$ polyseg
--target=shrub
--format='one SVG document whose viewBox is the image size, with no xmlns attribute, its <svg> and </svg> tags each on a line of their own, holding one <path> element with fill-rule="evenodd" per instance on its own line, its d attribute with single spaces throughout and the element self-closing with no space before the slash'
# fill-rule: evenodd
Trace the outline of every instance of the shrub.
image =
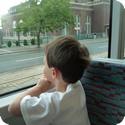
<svg viewBox="0 0 125 125">
<path fill-rule="evenodd" d="M 35 39 L 31 39 L 31 45 L 35 45 Z"/>
<path fill-rule="evenodd" d="M 8 41 L 7 46 L 10 47 L 12 46 L 12 42 L 10 41 Z"/>
<path fill-rule="evenodd" d="M 20 46 L 20 42 L 18 41 L 16 41 L 16 46 Z"/>
<path fill-rule="evenodd" d="M 27 40 L 24 40 L 23 44 L 25 45 L 23 46 L 27 46 L 28 44 Z"/>
</svg>

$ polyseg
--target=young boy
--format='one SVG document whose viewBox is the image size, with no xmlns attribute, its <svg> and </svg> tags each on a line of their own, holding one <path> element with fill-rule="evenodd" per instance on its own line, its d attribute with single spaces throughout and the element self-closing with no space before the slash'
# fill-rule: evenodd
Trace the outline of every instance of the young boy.
<svg viewBox="0 0 125 125">
<path fill-rule="evenodd" d="M 90 61 L 90 59 L 89 54 L 87 49 L 83 44 L 83 46 L 77 41 L 73 38 L 69 36 L 65 36 L 67 37 L 61 37 L 50 43 L 45 47 L 45 61 L 43 73 L 40 80 L 37 85 L 27 90 L 18 96 L 9 107 L 8 109 L 12 114 L 17 115 L 22 115 L 25 121 L 26 125 L 90 125 L 86 107 L 86 100 L 84 90 L 79 80 L 82 76 Z"/>
</svg>

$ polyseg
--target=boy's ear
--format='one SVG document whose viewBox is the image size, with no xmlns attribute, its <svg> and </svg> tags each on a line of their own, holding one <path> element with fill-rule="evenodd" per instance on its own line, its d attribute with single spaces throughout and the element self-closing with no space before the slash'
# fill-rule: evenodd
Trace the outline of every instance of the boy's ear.
<svg viewBox="0 0 125 125">
<path fill-rule="evenodd" d="M 58 69 L 54 68 L 52 68 L 52 77 L 53 79 L 57 78 L 58 74 Z"/>
</svg>

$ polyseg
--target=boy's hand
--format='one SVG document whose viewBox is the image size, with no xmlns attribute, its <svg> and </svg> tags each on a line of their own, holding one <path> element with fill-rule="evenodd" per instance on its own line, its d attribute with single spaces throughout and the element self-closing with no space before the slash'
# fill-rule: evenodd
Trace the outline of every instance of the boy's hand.
<svg viewBox="0 0 125 125">
<path fill-rule="evenodd" d="M 44 89 L 46 91 L 52 88 L 53 87 L 51 82 L 49 81 L 48 80 L 45 75 L 46 74 L 42 74 L 41 78 L 38 80 L 37 86 L 38 86 L 43 90 Z"/>
<path fill-rule="evenodd" d="M 37 85 L 31 88 L 30 88 L 27 90 L 19 94 L 21 95 L 17 96 L 17 98 L 10 104 L 8 109 L 9 111 L 10 112 L 15 115 L 17 115 L 15 116 L 21 115 L 20 104 L 21 101 L 23 97 L 27 96 L 28 95 L 33 96 L 37 96 L 41 94 L 43 92 L 45 92 L 49 90 L 52 84 L 50 83 L 52 82 L 49 82 L 44 74 L 42 74 L 42 76 L 40 80 L 38 81 Z"/>
</svg>

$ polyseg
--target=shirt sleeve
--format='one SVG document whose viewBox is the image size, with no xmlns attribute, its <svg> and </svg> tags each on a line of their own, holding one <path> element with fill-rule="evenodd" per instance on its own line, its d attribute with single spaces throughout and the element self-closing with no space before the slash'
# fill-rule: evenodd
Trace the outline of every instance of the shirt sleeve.
<svg viewBox="0 0 125 125">
<path fill-rule="evenodd" d="M 45 94 L 41 94 L 40 97 L 33 97 L 29 96 L 29 95 L 24 97 L 21 102 L 20 104 L 21 110 L 21 112 L 23 116 L 24 120 L 26 124 L 27 125 L 46 125 L 50 124 L 52 120 L 53 120 L 56 113 L 56 108 L 52 98 L 52 94 L 48 93 L 43 93 Z"/>
</svg>

